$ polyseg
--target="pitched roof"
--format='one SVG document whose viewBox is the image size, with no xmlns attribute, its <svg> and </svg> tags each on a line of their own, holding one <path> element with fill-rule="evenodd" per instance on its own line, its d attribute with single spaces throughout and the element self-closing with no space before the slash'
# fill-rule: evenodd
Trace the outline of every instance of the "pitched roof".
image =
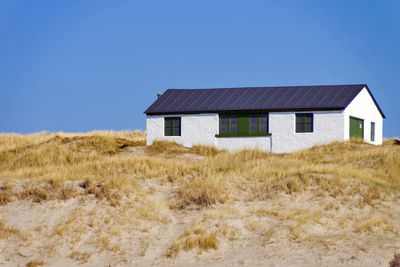
<svg viewBox="0 0 400 267">
<path fill-rule="evenodd" d="M 338 110 L 345 109 L 347 106 L 363 88 L 367 89 L 380 112 L 385 117 L 366 84 L 356 84 L 354 85 L 333 85 L 311 86 L 260 87 L 226 88 L 202 89 L 169 89 L 156 100 L 145 112 L 147 115 L 164 114 L 173 114 L 230 111 L 254 111 L 305 110 Z"/>
</svg>

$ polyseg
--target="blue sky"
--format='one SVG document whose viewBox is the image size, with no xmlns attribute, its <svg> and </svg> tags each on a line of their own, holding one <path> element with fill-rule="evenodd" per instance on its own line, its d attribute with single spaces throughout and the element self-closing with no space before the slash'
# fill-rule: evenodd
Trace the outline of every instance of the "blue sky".
<svg viewBox="0 0 400 267">
<path fill-rule="evenodd" d="M 89 131 L 95 129 L 145 129 L 145 117 L 143 112 L 156 98 L 156 94 L 168 88 L 193 88 L 367 83 L 388 118 L 384 122 L 384 137 L 400 136 L 400 1 L 188 1 L 124 1 L 30 1 L 0 0 L 0 132 L 28 133 L 42 131 Z"/>
</svg>

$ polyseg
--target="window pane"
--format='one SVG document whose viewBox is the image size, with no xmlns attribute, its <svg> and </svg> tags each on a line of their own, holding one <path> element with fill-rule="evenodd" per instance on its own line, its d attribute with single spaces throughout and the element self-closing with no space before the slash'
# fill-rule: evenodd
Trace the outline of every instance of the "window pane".
<svg viewBox="0 0 400 267">
<path fill-rule="evenodd" d="M 250 132 L 257 132 L 258 128 L 258 117 L 256 116 L 250 116 Z"/>
<path fill-rule="evenodd" d="M 312 124 L 308 123 L 306 123 L 305 126 L 305 132 L 312 132 Z"/>
<path fill-rule="evenodd" d="M 268 128 L 268 117 L 266 116 L 260 116 L 259 119 L 259 124 L 260 128 L 259 131 L 262 132 L 267 132 Z"/>
<path fill-rule="evenodd" d="M 230 132 L 234 133 L 238 132 L 238 118 L 236 117 L 231 117 L 230 120 Z"/>
<path fill-rule="evenodd" d="M 310 123 L 311 125 L 312 121 L 312 114 L 306 114 L 305 117 L 305 123 Z"/>
<path fill-rule="evenodd" d="M 172 135 L 172 119 L 170 118 L 165 118 L 165 135 L 168 136 Z"/>
<path fill-rule="evenodd" d="M 296 132 L 303 132 L 304 131 L 303 128 L 303 124 L 301 123 L 297 123 L 296 126 Z"/>
<path fill-rule="evenodd" d="M 174 121 L 174 127 L 180 127 L 180 118 L 175 118 L 173 119 Z"/>
<path fill-rule="evenodd" d="M 298 124 L 303 123 L 303 114 L 296 114 L 296 123 Z"/>
<path fill-rule="evenodd" d="M 174 118 L 173 121 L 173 135 L 176 136 L 180 136 L 181 134 L 181 118 Z"/>
<path fill-rule="evenodd" d="M 165 130 L 165 134 L 168 136 L 172 135 L 172 128 L 170 127 L 166 127 Z"/>
<path fill-rule="evenodd" d="M 179 126 L 177 127 L 174 126 L 173 130 L 174 128 L 174 135 L 176 136 L 180 136 L 180 127 Z"/>
<path fill-rule="evenodd" d="M 220 119 L 220 133 L 227 133 L 228 131 L 228 117 L 224 116 L 221 116 Z"/>
</svg>

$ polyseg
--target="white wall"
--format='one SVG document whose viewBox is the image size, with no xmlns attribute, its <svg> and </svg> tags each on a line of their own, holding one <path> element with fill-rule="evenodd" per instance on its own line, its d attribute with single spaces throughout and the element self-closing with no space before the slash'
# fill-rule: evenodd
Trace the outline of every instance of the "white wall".
<svg viewBox="0 0 400 267">
<path fill-rule="evenodd" d="M 344 140 L 343 125 L 343 111 L 317 111 L 312 113 L 314 114 L 314 131 L 311 133 L 295 133 L 295 112 L 269 112 L 269 129 L 272 136 L 248 137 L 215 137 L 219 130 L 219 123 L 218 114 L 199 114 L 179 115 L 181 118 L 181 136 L 164 136 L 164 117 L 173 117 L 178 115 L 167 115 L 147 116 L 147 145 L 151 145 L 154 140 L 163 140 L 174 141 L 188 147 L 199 144 L 215 146 L 222 149 L 227 149 L 230 151 L 235 151 L 246 148 L 257 148 L 264 151 L 268 151 L 278 153 L 289 152 L 310 147 L 316 144 L 325 144 L 337 140 Z"/>
<path fill-rule="evenodd" d="M 378 145 L 382 144 L 383 124 L 383 119 L 379 111 L 369 93 L 365 87 L 352 101 L 347 107 L 344 111 L 344 140 L 349 140 L 350 134 L 350 116 L 352 116 L 364 120 L 364 140 L 372 144 Z M 371 140 L 371 122 L 375 122 L 375 140 L 373 143 Z"/>
<path fill-rule="evenodd" d="M 215 136 L 218 132 L 219 123 L 218 114 L 189 114 L 187 115 L 163 115 L 147 116 L 146 123 L 147 145 L 151 145 L 154 140 L 163 140 L 174 141 L 187 147 L 191 147 L 194 145 L 200 144 L 213 146 L 217 145 Z M 181 117 L 181 136 L 164 136 L 164 117 L 175 117 L 177 116 Z"/>
<path fill-rule="evenodd" d="M 217 140 L 217 147 L 221 149 L 226 149 L 230 151 L 236 151 L 244 149 L 261 149 L 259 150 L 270 152 L 271 137 L 269 136 L 258 136 L 256 137 L 220 137 L 216 138 Z"/>
<path fill-rule="evenodd" d="M 218 114 L 189 114 L 187 115 L 165 115 L 147 116 L 146 123 L 147 145 L 151 145 L 156 140 L 163 140 L 174 141 L 187 147 L 200 144 L 205 145 L 215 146 L 221 149 L 226 149 L 230 151 L 235 151 L 246 148 L 257 148 L 264 151 L 270 151 L 271 138 L 267 136 L 255 137 L 220 137 L 216 138 L 215 135 L 219 133 L 219 119 Z M 181 136 L 164 136 L 164 117 L 175 117 L 177 116 L 181 117 Z"/>
<path fill-rule="evenodd" d="M 326 144 L 335 141 L 344 141 L 343 124 L 343 111 L 313 111 L 311 112 L 269 112 L 269 128 L 272 135 L 271 152 L 277 153 L 290 152 L 311 147 L 312 146 L 318 144 Z M 313 113 L 313 132 L 309 133 L 296 133 L 295 127 L 296 113 Z"/>
</svg>

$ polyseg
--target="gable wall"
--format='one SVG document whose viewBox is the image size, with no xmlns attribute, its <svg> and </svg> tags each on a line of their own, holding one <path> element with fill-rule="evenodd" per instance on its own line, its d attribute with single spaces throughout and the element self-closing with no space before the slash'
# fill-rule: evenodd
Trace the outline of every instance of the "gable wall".
<svg viewBox="0 0 400 267">
<path fill-rule="evenodd" d="M 372 144 L 378 145 L 382 144 L 383 123 L 383 119 L 379 111 L 369 93 L 365 87 L 353 100 L 347 107 L 344 112 L 344 140 L 349 140 L 350 136 L 350 116 L 365 120 L 364 121 L 364 140 Z M 375 123 L 375 140 L 373 143 L 371 140 L 371 121 Z"/>
</svg>

